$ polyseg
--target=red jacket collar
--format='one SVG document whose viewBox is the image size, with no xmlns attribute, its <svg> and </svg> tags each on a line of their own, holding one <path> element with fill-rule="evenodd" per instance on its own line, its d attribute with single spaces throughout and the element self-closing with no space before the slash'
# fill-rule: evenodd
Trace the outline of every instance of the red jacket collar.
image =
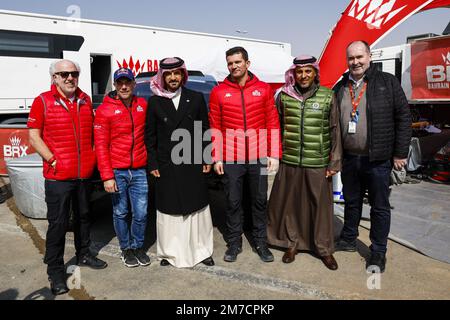
<svg viewBox="0 0 450 320">
<path fill-rule="evenodd" d="M 248 70 L 248 74 L 249 76 L 245 84 L 242 88 L 244 89 L 249 87 L 258 82 L 259 80 L 256 76 L 249 71 Z M 230 75 L 224 80 L 224 82 L 225 84 L 232 87 L 239 89 L 241 89 L 241 88 L 238 83 L 232 81 L 232 79 Z"/>
<path fill-rule="evenodd" d="M 103 104 L 111 104 L 121 106 L 125 106 L 122 101 L 118 98 L 117 94 L 115 91 L 111 91 L 107 96 L 106 95 L 103 101 Z M 132 102 L 131 106 L 135 106 L 138 102 L 138 97 L 134 95 L 133 96 Z"/>
</svg>

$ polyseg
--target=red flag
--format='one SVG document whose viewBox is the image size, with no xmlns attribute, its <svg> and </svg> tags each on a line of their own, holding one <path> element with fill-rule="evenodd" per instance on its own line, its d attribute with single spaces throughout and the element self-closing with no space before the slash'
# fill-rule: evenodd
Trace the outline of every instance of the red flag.
<svg viewBox="0 0 450 320">
<path fill-rule="evenodd" d="M 374 45 L 380 40 L 389 32 L 409 17 L 420 10 L 431 4 L 434 0 L 352 0 L 335 27 L 332 34 L 323 51 L 320 59 L 321 77 L 321 84 L 328 87 L 332 87 L 338 80 L 344 71 L 348 69 L 346 59 L 346 48 L 351 41 L 360 40 L 364 40 L 370 45 Z M 442 1 L 441 6 L 446 4 L 450 1 Z"/>
</svg>

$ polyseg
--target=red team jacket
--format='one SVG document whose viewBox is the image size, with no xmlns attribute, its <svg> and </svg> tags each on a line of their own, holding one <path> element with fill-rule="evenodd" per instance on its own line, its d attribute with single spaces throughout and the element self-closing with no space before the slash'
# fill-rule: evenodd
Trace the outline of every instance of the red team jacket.
<svg viewBox="0 0 450 320">
<path fill-rule="evenodd" d="M 281 158 L 280 128 L 278 114 L 275 104 L 271 87 L 267 83 L 260 81 L 254 74 L 249 74 L 249 78 L 244 87 L 232 82 L 227 78 L 218 86 L 213 89 L 210 96 L 210 108 L 209 119 L 211 128 L 217 130 L 222 133 L 223 143 L 213 133 L 213 161 L 232 161 L 255 160 L 267 157 Z M 235 134 L 239 132 L 247 132 L 247 138 L 243 139 L 241 134 Z M 227 129 L 237 130 L 233 136 L 233 130 L 227 133 Z M 278 140 L 273 143 L 272 139 Z"/>
<path fill-rule="evenodd" d="M 42 139 L 54 155 L 57 161 L 56 168 L 51 167 L 45 160 L 43 165 L 44 173 L 44 178 L 52 180 L 63 180 L 86 179 L 91 177 L 95 166 L 95 154 L 93 146 L 93 111 L 91 101 L 88 95 L 87 95 L 78 88 L 76 92 L 76 99 L 72 102 L 62 97 L 57 90 L 56 86 L 52 85 L 51 90 L 43 93 L 34 100 L 30 113 L 27 125 L 29 128 L 40 129 L 42 132 Z"/>
<path fill-rule="evenodd" d="M 132 169 L 145 168 L 147 164 L 147 153 L 144 138 L 144 134 L 147 106 L 145 99 L 134 96 L 132 101 L 132 105 L 129 109 L 117 97 L 110 94 L 105 98 L 103 102 L 96 111 L 94 126 L 95 149 L 97 157 L 99 171 L 103 181 L 114 179 L 113 169 Z"/>
</svg>

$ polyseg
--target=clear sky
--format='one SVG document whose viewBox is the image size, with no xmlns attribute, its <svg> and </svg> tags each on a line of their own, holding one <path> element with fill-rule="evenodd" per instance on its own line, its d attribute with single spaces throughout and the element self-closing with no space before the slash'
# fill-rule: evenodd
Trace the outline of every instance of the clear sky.
<svg viewBox="0 0 450 320">
<path fill-rule="evenodd" d="M 123 1 L 85 0 L 60 0 L 56 1 L 46 0 L 39 1 L 11 0 L 1 0 L 0 9 L 31 12 L 62 16 L 69 16 L 67 9 L 72 5 L 77 5 L 81 10 L 81 18 L 127 23 L 219 34 L 239 36 L 260 39 L 286 42 L 292 44 L 292 55 L 307 53 L 319 56 L 328 37 L 328 32 L 338 20 L 340 16 L 351 0 L 317 0 L 311 1 L 289 0 L 268 1 L 258 0 L 228 0 L 220 1 L 193 0 L 189 1 L 173 0 L 146 1 L 130 0 Z M 431 10 L 417 14 L 406 21 L 379 43 L 376 47 L 383 47 L 405 43 L 407 36 L 416 34 L 431 33 L 441 34 L 450 21 L 450 8 Z"/>
</svg>

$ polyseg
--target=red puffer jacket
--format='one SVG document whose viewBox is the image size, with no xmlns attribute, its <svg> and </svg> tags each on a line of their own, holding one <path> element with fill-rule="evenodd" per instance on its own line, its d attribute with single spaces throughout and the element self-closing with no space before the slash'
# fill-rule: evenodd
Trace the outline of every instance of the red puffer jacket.
<svg viewBox="0 0 450 320">
<path fill-rule="evenodd" d="M 144 133 L 147 105 L 145 99 L 134 96 L 132 102 L 131 108 L 126 107 L 118 97 L 111 93 L 97 109 L 94 123 L 95 143 L 98 165 L 102 181 L 114 179 L 114 174 L 113 169 L 134 169 L 146 167 L 147 161 L 147 154 L 144 139 Z"/>
<path fill-rule="evenodd" d="M 51 90 L 40 95 L 37 99 L 42 99 L 44 106 L 44 111 L 43 140 L 54 155 L 57 161 L 56 168 L 52 168 L 45 160 L 43 165 L 44 173 L 44 178 L 52 180 L 60 180 L 86 179 L 91 177 L 95 166 L 95 154 L 93 146 L 93 113 L 91 101 L 88 95 L 77 88 L 76 95 L 77 99 L 73 106 L 77 108 L 76 116 L 72 117 L 68 107 L 69 101 L 62 98 L 53 84 Z"/>
<path fill-rule="evenodd" d="M 218 131 L 212 132 L 213 140 L 213 160 L 230 162 L 261 159 L 267 157 L 281 158 L 280 128 L 278 114 L 275 104 L 271 87 L 249 72 L 249 78 L 244 87 L 232 82 L 227 78 L 218 86 L 213 89 L 210 96 L 210 107 L 209 118 L 211 128 Z M 222 137 L 217 137 L 220 132 Z M 246 132 L 246 138 L 242 135 Z"/>
</svg>

